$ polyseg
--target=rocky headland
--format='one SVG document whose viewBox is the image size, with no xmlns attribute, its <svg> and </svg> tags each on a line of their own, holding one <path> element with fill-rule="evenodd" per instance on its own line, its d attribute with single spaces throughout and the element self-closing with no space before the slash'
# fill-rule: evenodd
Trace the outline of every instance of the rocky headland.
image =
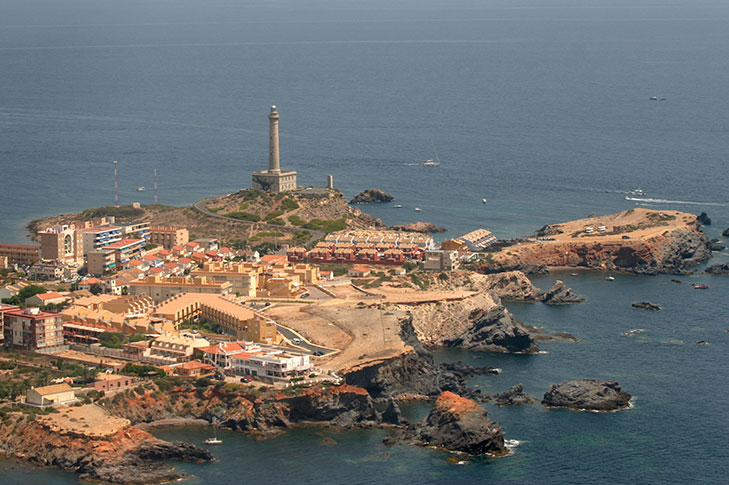
<svg viewBox="0 0 729 485">
<path fill-rule="evenodd" d="M 197 462 L 211 461 L 212 457 L 208 451 L 184 442 L 168 442 L 158 439 L 146 432 L 124 423 L 112 427 L 105 433 L 93 433 L 93 427 L 85 428 L 81 425 L 72 427 L 59 425 L 54 414 L 33 418 L 18 412 L 6 416 L 0 428 L 0 449 L 4 454 L 43 466 L 51 466 L 79 474 L 82 479 L 114 483 L 148 484 L 175 481 L 186 475 L 159 461 L 168 459 Z"/>
<path fill-rule="evenodd" d="M 660 211 L 638 208 L 619 213 L 546 226 L 539 231 L 537 238 L 508 246 L 493 254 L 482 263 L 480 272 L 489 273 L 511 269 L 533 270 L 543 265 L 554 268 L 577 267 L 614 271 L 622 271 L 651 275 L 662 273 L 685 274 L 692 272 L 692 267 L 708 260 L 711 256 L 707 236 L 700 231 L 700 225 L 695 215 L 674 211 Z"/>
<path fill-rule="evenodd" d="M 591 379 L 580 379 L 576 380 L 566 381 L 551 386 L 542 399 L 542 404 L 547 407 L 566 408 L 582 411 L 612 411 L 629 407 L 631 395 L 623 391 L 620 385 L 613 381 L 602 381 Z"/>
<path fill-rule="evenodd" d="M 352 204 L 370 203 L 374 203 L 389 202 L 395 199 L 395 197 L 379 189 L 366 189 L 351 199 L 349 203 Z"/>
<path fill-rule="evenodd" d="M 426 348 L 447 347 L 457 347 L 469 350 L 508 353 L 534 353 L 539 351 L 539 347 L 530 336 L 528 327 L 515 319 L 511 313 L 504 307 L 498 296 L 491 292 L 482 292 L 460 301 L 420 305 L 411 309 L 409 319 L 418 339 Z"/>
</svg>

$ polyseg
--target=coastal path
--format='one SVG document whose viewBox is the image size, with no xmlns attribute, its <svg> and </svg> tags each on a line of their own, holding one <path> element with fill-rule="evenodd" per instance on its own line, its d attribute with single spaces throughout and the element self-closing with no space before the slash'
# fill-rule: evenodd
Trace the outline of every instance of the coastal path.
<svg viewBox="0 0 729 485">
<path fill-rule="evenodd" d="M 209 202 L 217 197 L 209 197 L 199 200 L 193 204 L 193 208 L 198 211 L 207 216 L 242 224 L 256 229 L 272 231 L 273 232 L 284 230 L 296 233 L 299 233 L 305 230 L 309 231 L 312 236 L 309 241 L 317 241 L 323 238 L 325 235 L 324 231 L 310 229 L 306 229 L 296 226 L 282 226 L 270 224 L 263 222 L 259 222 L 245 221 L 219 214 L 210 210 L 205 206 Z"/>
</svg>

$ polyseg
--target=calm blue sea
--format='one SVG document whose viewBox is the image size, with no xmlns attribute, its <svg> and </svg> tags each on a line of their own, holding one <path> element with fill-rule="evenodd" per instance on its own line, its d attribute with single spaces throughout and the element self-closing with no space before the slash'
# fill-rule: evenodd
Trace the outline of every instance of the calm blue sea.
<svg viewBox="0 0 729 485">
<path fill-rule="evenodd" d="M 729 5 L 720 0 L 422 0 L 368 1 L 92 0 L 0 0 L 0 242 L 26 242 L 23 226 L 32 218 L 114 203 L 112 161 L 119 160 L 120 203 L 152 203 L 152 170 L 159 169 L 160 204 L 183 204 L 250 186 L 250 173 L 267 165 L 267 114 L 271 103 L 280 106 L 282 167 L 298 170 L 301 184 L 323 185 L 329 173 L 347 197 L 374 186 L 396 195 L 402 210 L 389 205 L 362 207 L 390 224 L 427 220 L 449 228 L 448 236 L 485 226 L 502 238 L 530 233 L 542 224 L 635 207 L 625 193 L 640 186 L 649 194 L 648 206 L 708 213 L 715 223 L 706 230 L 713 237 L 729 226 L 727 176 L 729 153 Z M 695 276 L 686 280 L 710 282 L 711 290 L 701 292 L 669 282 L 671 278 L 622 276 L 608 284 L 601 275 L 586 275 L 568 281 L 590 301 L 561 309 L 522 304 L 509 306 L 521 320 L 556 331 L 572 331 L 581 343 L 544 343 L 545 355 L 500 356 L 442 352 L 439 359 L 466 359 L 503 368 L 501 376 L 474 379 L 474 384 L 495 392 L 522 381 L 528 392 L 541 396 L 553 382 L 576 377 L 614 378 L 636 397 L 635 409 L 609 415 L 548 411 L 538 406 L 489 410 L 509 438 L 523 442 L 510 457 L 454 466 L 440 452 L 404 447 L 383 448 L 381 431 L 332 434 L 338 445 L 322 445 L 320 429 L 301 429 L 263 443 L 231 433 L 215 452 L 221 461 L 205 466 L 183 465 L 203 483 L 253 481 L 289 483 L 323 478 L 333 483 L 443 482 L 608 483 L 727 482 L 729 427 L 727 279 Z M 0 483 L 75 483 L 74 476 L 0 460 Z M 640 298 L 665 305 L 662 312 L 632 311 L 629 303 Z M 201 441 L 208 431 L 171 429 L 159 434 Z M 442 164 L 437 169 L 419 166 L 436 148 Z M 619 335 L 636 327 L 648 330 L 630 339 Z M 560 275 L 536 278 L 544 288 Z"/>
</svg>

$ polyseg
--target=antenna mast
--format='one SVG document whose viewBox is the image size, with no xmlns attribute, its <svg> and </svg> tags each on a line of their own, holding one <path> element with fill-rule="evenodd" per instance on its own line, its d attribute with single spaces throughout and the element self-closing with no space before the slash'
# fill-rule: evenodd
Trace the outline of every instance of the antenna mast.
<svg viewBox="0 0 729 485">
<path fill-rule="evenodd" d="M 118 174 L 117 163 L 119 163 L 115 160 L 113 161 L 114 173 L 114 199 L 115 207 L 119 207 L 118 196 Z"/>
<path fill-rule="evenodd" d="M 158 183 L 157 174 L 157 170 L 155 167 L 154 172 L 154 204 L 157 205 L 158 203 Z"/>
</svg>

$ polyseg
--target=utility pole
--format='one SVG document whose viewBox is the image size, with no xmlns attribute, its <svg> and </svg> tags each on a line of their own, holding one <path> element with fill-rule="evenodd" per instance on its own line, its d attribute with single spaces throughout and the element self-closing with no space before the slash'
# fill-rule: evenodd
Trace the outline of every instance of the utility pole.
<svg viewBox="0 0 729 485">
<path fill-rule="evenodd" d="M 117 165 L 119 163 L 115 160 L 113 161 L 114 173 L 114 199 L 115 207 L 119 208 L 118 195 L 118 172 Z"/>
</svg>

